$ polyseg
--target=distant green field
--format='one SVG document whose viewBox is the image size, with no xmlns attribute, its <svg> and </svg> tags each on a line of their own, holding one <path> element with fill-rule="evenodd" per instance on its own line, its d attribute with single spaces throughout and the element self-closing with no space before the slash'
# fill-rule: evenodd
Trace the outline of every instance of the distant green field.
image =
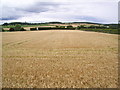
<svg viewBox="0 0 120 90">
<path fill-rule="evenodd" d="M 120 31 L 117 29 L 98 29 L 100 28 L 96 29 L 83 29 L 85 28 L 79 30 L 88 31 L 100 32 L 105 33 L 116 34 L 120 34 Z"/>
<path fill-rule="evenodd" d="M 23 27 L 28 27 L 41 26 L 53 26 L 55 25 L 44 24 L 41 24 L 37 25 L 20 25 Z M 14 28 L 16 26 L 14 25 L 8 25 L 6 26 L 2 26 L 2 28 Z"/>
</svg>

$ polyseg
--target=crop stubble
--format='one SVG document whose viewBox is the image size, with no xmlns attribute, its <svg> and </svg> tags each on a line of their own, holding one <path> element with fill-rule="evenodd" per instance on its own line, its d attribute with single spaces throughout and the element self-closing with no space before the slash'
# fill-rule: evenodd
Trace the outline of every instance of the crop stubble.
<svg viewBox="0 0 120 90">
<path fill-rule="evenodd" d="M 2 62 L 3 76 L 3 87 L 6 88 L 57 88 L 91 88 L 116 88 L 118 84 L 118 36 L 116 35 L 107 34 L 94 32 L 89 32 L 73 30 L 47 30 L 45 31 L 36 31 L 14 32 L 3 32 L 3 58 Z"/>
</svg>

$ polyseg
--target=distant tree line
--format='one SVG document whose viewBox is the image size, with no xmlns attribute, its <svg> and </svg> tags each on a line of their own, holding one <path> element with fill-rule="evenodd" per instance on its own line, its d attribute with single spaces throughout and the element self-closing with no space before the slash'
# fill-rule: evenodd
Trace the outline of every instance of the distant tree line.
<svg viewBox="0 0 120 90">
<path fill-rule="evenodd" d="M 63 30 L 68 29 L 66 30 L 70 29 L 68 30 L 72 29 L 70 30 L 75 30 L 75 27 L 74 27 L 70 25 L 68 26 L 62 26 L 50 27 L 42 27 L 34 28 L 30 28 L 31 31 L 34 31 L 38 29 L 39 30 L 51 30 L 56 29 L 54 30 L 61 29 L 65 29 Z"/>
<path fill-rule="evenodd" d="M 21 22 L 12 22 L 10 23 L 6 23 L 2 24 L 2 26 L 13 25 L 19 24 L 22 25 L 33 25 L 46 24 L 62 24 L 62 22 L 52 22 L 40 23 L 33 23 Z"/>
<path fill-rule="evenodd" d="M 21 22 L 12 22 L 10 23 L 6 23 L 2 24 L 2 26 L 13 25 L 19 24 L 20 25 L 37 25 L 42 23 L 33 23 Z"/>
</svg>

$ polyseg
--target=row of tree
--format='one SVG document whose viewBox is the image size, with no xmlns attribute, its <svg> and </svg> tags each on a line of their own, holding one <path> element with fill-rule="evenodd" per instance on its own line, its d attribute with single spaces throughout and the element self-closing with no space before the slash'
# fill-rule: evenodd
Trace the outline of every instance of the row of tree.
<svg viewBox="0 0 120 90">
<path fill-rule="evenodd" d="M 58 29 L 70 29 L 74 30 L 75 28 L 72 26 L 58 26 L 54 27 L 42 27 L 34 28 L 30 28 L 31 31 L 38 30 L 45 30 Z"/>
<path fill-rule="evenodd" d="M 14 25 L 18 24 L 23 25 L 34 25 L 47 24 L 62 24 L 62 22 L 52 22 L 40 23 L 34 23 L 22 22 L 12 22 L 10 23 L 5 23 L 1 25 L 3 26 Z"/>
</svg>

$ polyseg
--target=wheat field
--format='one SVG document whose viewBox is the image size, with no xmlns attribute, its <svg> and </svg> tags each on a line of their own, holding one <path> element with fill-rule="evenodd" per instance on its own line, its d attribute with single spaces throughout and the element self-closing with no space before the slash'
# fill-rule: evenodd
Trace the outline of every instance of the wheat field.
<svg viewBox="0 0 120 90">
<path fill-rule="evenodd" d="M 41 31 L 34 31 L 12 32 L 3 32 L 2 35 L 3 39 L 2 44 L 2 50 L 3 48 L 2 55 L 2 84 L 3 82 L 2 87 L 5 88 L 116 88 L 118 84 L 118 35 L 101 33 L 95 32 L 91 32 L 76 30 L 45 30 Z"/>
</svg>

